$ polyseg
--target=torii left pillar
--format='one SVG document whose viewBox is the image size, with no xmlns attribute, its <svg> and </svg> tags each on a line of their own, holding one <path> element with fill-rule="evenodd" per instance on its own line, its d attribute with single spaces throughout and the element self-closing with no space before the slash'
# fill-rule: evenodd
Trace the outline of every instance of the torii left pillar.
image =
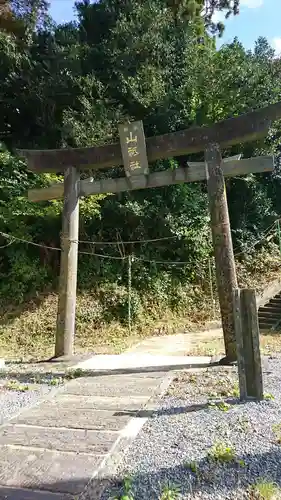
<svg viewBox="0 0 281 500">
<path fill-rule="evenodd" d="M 73 355 L 74 351 L 75 321 L 77 278 L 78 256 L 79 220 L 79 175 L 78 170 L 74 167 L 68 167 L 64 173 L 64 202 L 62 216 L 61 252 L 58 307 L 55 352 L 55 357 L 68 357 Z"/>
</svg>

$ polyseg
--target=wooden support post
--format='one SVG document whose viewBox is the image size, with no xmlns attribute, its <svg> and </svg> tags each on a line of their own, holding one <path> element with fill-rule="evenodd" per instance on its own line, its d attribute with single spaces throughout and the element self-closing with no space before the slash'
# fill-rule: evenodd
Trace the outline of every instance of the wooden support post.
<svg viewBox="0 0 281 500">
<path fill-rule="evenodd" d="M 206 173 L 212 234 L 216 267 L 216 274 L 219 299 L 226 354 L 225 363 L 236 360 L 236 347 L 233 312 L 233 290 L 238 286 L 237 281 L 231 234 L 227 202 L 220 149 L 218 144 L 209 144 L 205 150 Z"/>
<path fill-rule="evenodd" d="M 236 289 L 233 294 L 233 304 L 235 327 L 237 346 L 237 356 L 240 392 L 240 399 L 245 400 L 252 399 L 259 400 L 263 400 L 263 387 L 261 361 L 259 341 L 259 332 L 258 315 L 256 301 L 255 291 L 247 289 L 242 290 Z"/>
<path fill-rule="evenodd" d="M 78 249 L 79 223 L 79 188 L 78 183 L 79 179 L 78 170 L 74 167 L 70 167 L 65 170 L 64 177 L 64 203 L 62 217 L 61 250 L 60 278 L 59 287 L 59 296 L 57 322 L 55 353 L 55 357 L 66 356 L 72 356 L 73 352 L 75 328 L 76 295 L 77 279 Z"/>
</svg>

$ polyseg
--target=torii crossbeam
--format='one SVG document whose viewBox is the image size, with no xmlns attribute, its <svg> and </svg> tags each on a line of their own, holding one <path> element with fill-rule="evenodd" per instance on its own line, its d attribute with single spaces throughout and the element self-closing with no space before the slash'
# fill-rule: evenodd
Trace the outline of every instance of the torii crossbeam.
<svg viewBox="0 0 281 500">
<path fill-rule="evenodd" d="M 141 159 L 126 165 L 127 160 L 124 156 L 124 143 L 87 148 L 35 151 L 37 150 L 19 150 L 18 154 L 26 158 L 30 170 L 37 172 L 59 172 L 64 174 L 64 183 L 59 183 L 44 189 L 29 191 L 29 200 L 36 201 L 64 198 L 64 205 L 62 217 L 61 259 L 59 298 L 55 357 L 73 355 L 74 341 L 78 245 L 79 197 L 108 192 L 115 193 L 123 191 L 156 187 L 180 183 L 207 180 L 209 203 L 216 268 L 217 283 L 225 342 L 227 361 L 236 359 L 236 352 L 233 313 L 232 308 L 232 293 L 237 286 L 237 282 L 224 180 L 224 176 L 228 177 L 260 172 L 269 172 L 273 170 L 273 157 L 261 157 L 239 160 L 236 156 L 222 161 L 220 147 L 226 148 L 235 144 L 249 142 L 265 136 L 272 122 L 281 118 L 281 101 L 267 107 L 217 123 L 210 127 L 198 127 L 160 136 L 143 139 L 141 121 L 121 126 L 125 132 L 138 135 L 142 149 L 139 154 Z M 179 168 L 173 171 L 163 171 L 149 174 L 147 165 L 142 169 L 142 159 L 146 153 L 149 162 L 174 156 L 180 156 L 201 151 L 205 151 L 205 163 L 190 162 L 185 168 Z M 79 180 L 79 170 L 87 170 L 104 169 L 125 164 L 126 177 L 119 179 L 110 179 L 95 181 L 93 179 Z M 140 167 L 133 170 L 128 168 L 133 164 Z M 128 135 L 127 142 L 131 142 L 133 137 Z"/>
</svg>

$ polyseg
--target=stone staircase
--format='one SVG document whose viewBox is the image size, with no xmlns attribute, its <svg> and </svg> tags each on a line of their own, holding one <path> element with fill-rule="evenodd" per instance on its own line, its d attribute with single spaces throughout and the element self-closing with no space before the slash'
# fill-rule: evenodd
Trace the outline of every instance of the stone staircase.
<svg viewBox="0 0 281 500">
<path fill-rule="evenodd" d="M 270 299 L 263 305 L 259 307 L 258 311 L 260 331 L 270 330 L 274 330 L 281 326 L 281 292 L 279 292 Z"/>
</svg>

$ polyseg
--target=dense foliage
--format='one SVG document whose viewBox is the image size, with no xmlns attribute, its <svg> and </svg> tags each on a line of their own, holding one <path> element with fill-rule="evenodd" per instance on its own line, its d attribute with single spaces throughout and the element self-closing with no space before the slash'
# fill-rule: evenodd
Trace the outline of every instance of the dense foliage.
<svg viewBox="0 0 281 500">
<path fill-rule="evenodd" d="M 23 162 L 13 155 L 14 148 L 55 148 L 105 144 L 117 139 L 117 124 L 128 119 L 143 120 L 147 136 L 214 122 L 276 101 L 281 98 L 280 62 L 264 38 L 258 39 L 254 51 L 248 51 L 236 40 L 217 51 L 214 35 L 222 33 L 223 25 L 212 22 L 214 11 L 223 10 L 226 16 L 238 13 L 239 3 L 222 0 L 204 2 L 200 0 L 165 1 L 161 0 L 101 0 L 93 4 L 86 0 L 77 2 L 77 21 L 57 26 L 49 17 L 45 0 L 14 0 L 0 2 L 0 49 L 0 231 L 50 247 L 59 247 L 61 201 L 31 205 L 26 199 L 27 188 L 54 183 L 55 176 L 29 174 Z M 185 303 L 187 284 L 204 285 L 208 271 L 207 261 L 212 251 L 210 236 L 205 183 L 167 187 L 137 192 L 88 198 L 81 201 L 80 239 L 119 242 L 114 245 L 81 245 L 81 250 L 116 257 L 134 254 L 132 282 L 135 314 L 145 292 L 167 306 L 178 307 Z M 229 205 L 235 246 L 246 251 L 281 212 L 279 169 L 274 176 L 262 175 L 227 181 Z M 59 263 L 59 251 L 34 247 L 17 241 L 0 250 L 0 299 L 3 305 L 12 301 L 23 301 L 27 296 L 56 286 Z M 127 295 L 122 292 L 127 283 L 127 261 L 81 255 L 79 263 L 79 287 L 103 292 L 108 304 L 113 296 L 117 297 L 114 311 L 119 315 Z M 275 153 L 278 160 L 280 128 L 277 122 L 264 143 L 241 146 L 225 151 L 224 155 L 243 153 L 245 157 L 262 153 Z M 176 168 L 190 159 L 202 159 L 202 154 L 156 162 L 150 169 Z M 157 239 L 172 238 L 152 243 L 123 244 L 122 241 Z M 0 245 L 4 246 L 10 241 L 0 235 Z M 180 261 L 187 261 L 185 266 L 169 265 Z M 119 175 L 115 169 L 110 175 Z"/>
</svg>

